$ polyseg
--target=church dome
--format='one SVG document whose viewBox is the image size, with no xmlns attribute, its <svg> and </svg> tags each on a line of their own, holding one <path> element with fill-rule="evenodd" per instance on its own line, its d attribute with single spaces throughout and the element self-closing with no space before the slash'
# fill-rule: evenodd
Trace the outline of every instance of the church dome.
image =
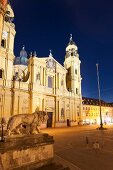
<svg viewBox="0 0 113 170">
<path fill-rule="evenodd" d="M 20 56 L 15 58 L 14 63 L 14 65 L 27 65 L 28 61 L 27 57 L 27 53 L 24 46 L 23 46 L 22 50 L 20 52 Z"/>
<path fill-rule="evenodd" d="M 0 0 L 0 3 L 4 6 L 2 7 L 6 7 L 7 3 L 8 3 L 7 0 Z"/>
</svg>

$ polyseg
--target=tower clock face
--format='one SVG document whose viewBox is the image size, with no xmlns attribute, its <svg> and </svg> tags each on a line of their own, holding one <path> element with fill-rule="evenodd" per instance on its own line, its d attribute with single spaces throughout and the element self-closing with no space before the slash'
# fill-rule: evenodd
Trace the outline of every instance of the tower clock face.
<svg viewBox="0 0 113 170">
<path fill-rule="evenodd" d="M 53 59 L 49 59 L 48 61 L 47 59 L 47 67 L 53 69 L 55 68 L 55 61 Z"/>
<path fill-rule="evenodd" d="M 52 68 L 54 67 L 54 61 L 53 60 L 49 60 L 49 67 Z"/>
</svg>

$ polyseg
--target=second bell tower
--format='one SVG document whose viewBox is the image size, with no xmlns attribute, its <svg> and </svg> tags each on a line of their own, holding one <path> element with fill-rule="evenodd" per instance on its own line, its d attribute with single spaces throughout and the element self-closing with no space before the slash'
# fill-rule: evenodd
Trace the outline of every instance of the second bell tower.
<svg viewBox="0 0 113 170">
<path fill-rule="evenodd" d="M 76 44 L 75 43 L 72 38 L 72 33 L 70 36 L 70 40 L 67 47 L 66 48 L 66 54 L 65 58 L 64 65 L 67 70 L 66 81 L 67 90 L 70 92 L 71 92 L 80 97 L 81 97 L 81 81 L 80 66 L 81 61 L 80 61 L 78 52 L 78 48 Z"/>
</svg>

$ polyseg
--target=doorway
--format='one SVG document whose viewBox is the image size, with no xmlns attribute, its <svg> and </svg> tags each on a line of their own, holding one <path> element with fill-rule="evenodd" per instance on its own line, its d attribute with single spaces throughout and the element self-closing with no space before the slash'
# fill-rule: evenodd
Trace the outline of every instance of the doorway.
<svg viewBox="0 0 113 170">
<path fill-rule="evenodd" d="M 52 125 L 53 113 L 51 112 L 46 113 L 48 114 L 47 127 L 47 128 L 52 127 Z"/>
<path fill-rule="evenodd" d="M 67 125 L 69 128 L 70 124 L 70 119 L 67 119 Z"/>
</svg>

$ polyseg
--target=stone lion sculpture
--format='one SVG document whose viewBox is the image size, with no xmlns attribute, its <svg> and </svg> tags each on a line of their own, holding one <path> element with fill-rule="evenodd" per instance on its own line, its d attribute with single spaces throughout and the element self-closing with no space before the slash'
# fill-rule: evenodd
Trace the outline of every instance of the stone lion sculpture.
<svg viewBox="0 0 113 170">
<path fill-rule="evenodd" d="M 14 135 L 14 131 L 17 134 L 22 134 L 23 128 L 25 132 L 29 134 L 36 134 L 40 132 L 40 128 L 39 127 L 41 124 L 42 123 L 48 119 L 47 112 L 43 111 L 35 111 L 34 113 L 30 114 L 21 114 L 12 116 L 9 120 L 7 126 L 7 133 L 10 137 L 13 133 Z M 25 130 L 26 128 L 26 132 Z"/>
</svg>

